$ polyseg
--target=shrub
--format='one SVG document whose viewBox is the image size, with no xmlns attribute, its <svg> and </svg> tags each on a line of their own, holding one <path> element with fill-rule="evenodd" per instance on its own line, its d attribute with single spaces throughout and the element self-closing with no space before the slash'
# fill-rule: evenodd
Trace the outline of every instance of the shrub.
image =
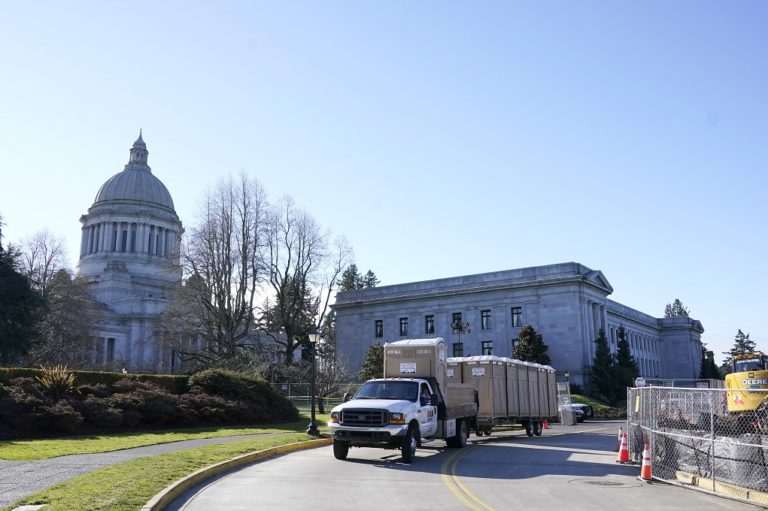
<svg viewBox="0 0 768 511">
<path fill-rule="evenodd" d="M 114 394 L 107 399 L 110 407 L 121 409 L 125 412 L 130 411 L 139 412 L 143 423 L 154 426 L 167 424 L 175 422 L 179 415 L 178 396 L 172 394 L 165 389 L 151 383 L 128 379 L 124 379 L 118 382 L 113 386 Z"/>
<path fill-rule="evenodd" d="M 123 424 L 123 412 L 116 408 L 110 406 L 109 402 L 94 395 L 88 395 L 85 399 L 79 402 L 76 406 L 78 410 L 84 418 L 86 424 L 98 428 L 116 428 Z"/>
<path fill-rule="evenodd" d="M 191 386 L 198 386 L 207 393 L 238 401 L 241 405 L 232 411 L 236 422 L 260 422 L 271 423 L 298 420 L 298 412 L 291 402 L 261 378 L 254 376 L 221 369 L 209 369 L 193 375 L 188 381 Z"/>
<path fill-rule="evenodd" d="M 40 374 L 34 378 L 46 393 L 56 402 L 68 395 L 74 393 L 75 376 L 72 372 L 68 370 L 66 366 L 62 365 L 57 365 L 52 367 L 41 367 Z"/>
<path fill-rule="evenodd" d="M 30 418 L 30 426 L 35 431 L 62 434 L 60 433 L 69 434 L 76 432 L 83 421 L 83 417 L 67 401 L 61 400 L 52 405 L 40 407 Z"/>
</svg>

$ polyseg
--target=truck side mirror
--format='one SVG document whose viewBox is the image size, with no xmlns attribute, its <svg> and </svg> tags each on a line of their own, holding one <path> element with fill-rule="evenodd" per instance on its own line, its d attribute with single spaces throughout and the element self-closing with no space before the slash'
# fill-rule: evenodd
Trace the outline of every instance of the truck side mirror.
<svg viewBox="0 0 768 511">
<path fill-rule="evenodd" d="M 345 392 L 343 396 L 343 401 L 346 402 L 350 400 L 351 396 L 352 395 L 348 392 Z"/>
<path fill-rule="evenodd" d="M 433 406 L 437 406 L 438 404 L 438 398 L 436 394 L 431 394 L 430 397 L 430 404 Z"/>
</svg>

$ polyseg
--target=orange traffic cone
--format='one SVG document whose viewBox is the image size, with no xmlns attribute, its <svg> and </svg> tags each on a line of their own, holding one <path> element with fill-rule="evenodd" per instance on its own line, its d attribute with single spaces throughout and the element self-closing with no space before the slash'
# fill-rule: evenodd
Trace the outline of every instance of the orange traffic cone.
<svg viewBox="0 0 768 511">
<path fill-rule="evenodd" d="M 643 457 L 640 475 L 638 479 L 645 481 L 650 481 L 652 478 L 651 455 L 650 449 L 648 443 L 645 443 L 643 453 Z"/>
<path fill-rule="evenodd" d="M 543 429 L 550 429 L 550 427 L 547 420 L 544 420 L 542 426 Z"/>
<path fill-rule="evenodd" d="M 617 463 L 629 463 L 630 461 L 629 457 L 628 444 L 627 433 L 623 433 L 622 439 L 617 459 Z"/>
</svg>

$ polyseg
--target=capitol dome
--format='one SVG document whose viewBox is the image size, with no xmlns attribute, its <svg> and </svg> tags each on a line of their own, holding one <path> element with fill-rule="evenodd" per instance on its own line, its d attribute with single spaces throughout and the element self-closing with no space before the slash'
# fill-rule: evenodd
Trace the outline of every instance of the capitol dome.
<svg viewBox="0 0 768 511">
<path fill-rule="evenodd" d="M 106 202 L 119 202 L 151 204 L 163 207 L 174 211 L 174 205 L 169 191 L 161 181 L 153 175 L 147 163 L 148 152 L 141 133 L 130 151 L 130 159 L 124 170 L 114 175 L 105 182 L 97 192 L 93 207 Z"/>
</svg>

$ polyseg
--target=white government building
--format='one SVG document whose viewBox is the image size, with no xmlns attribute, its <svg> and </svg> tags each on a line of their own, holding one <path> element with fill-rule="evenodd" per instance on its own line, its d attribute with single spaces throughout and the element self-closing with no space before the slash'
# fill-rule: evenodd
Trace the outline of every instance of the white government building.
<svg viewBox="0 0 768 511">
<path fill-rule="evenodd" d="M 81 217 L 82 235 L 77 273 L 89 281 L 94 299 L 104 305 L 95 326 L 96 336 L 92 341 L 93 363 L 114 368 L 124 367 L 129 370 L 173 371 L 178 358 L 169 344 L 165 343 L 159 317 L 170 303 L 174 289 L 181 280 L 182 273 L 179 264 L 180 245 L 183 228 L 168 189 L 153 173 L 148 164 L 148 151 L 140 134 L 130 150 L 130 158 L 124 169 L 111 177 L 102 185 L 87 213 Z"/>
<path fill-rule="evenodd" d="M 671 379 L 696 379 L 700 373 L 702 324 L 688 317 L 657 318 L 608 299 L 613 289 L 603 273 L 574 262 L 340 292 L 334 305 L 338 351 L 348 356 L 351 370 L 358 371 L 368 347 L 377 342 L 383 343 L 407 338 L 444 337 L 448 343 L 451 357 L 489 354 L 510 357 L 522 325 L 530 324 L 541 335 L 561 381 L 567 370 L 571 382 L 582 385 L 587 383 L 599 330 L 604 330 L 612 351 L 616 353 L 618 329 L 623 326 L 642 377 Z M 451 326 L 456 321 L 469 325 L 469 332 L 455 333 Z"/>
</svg>

